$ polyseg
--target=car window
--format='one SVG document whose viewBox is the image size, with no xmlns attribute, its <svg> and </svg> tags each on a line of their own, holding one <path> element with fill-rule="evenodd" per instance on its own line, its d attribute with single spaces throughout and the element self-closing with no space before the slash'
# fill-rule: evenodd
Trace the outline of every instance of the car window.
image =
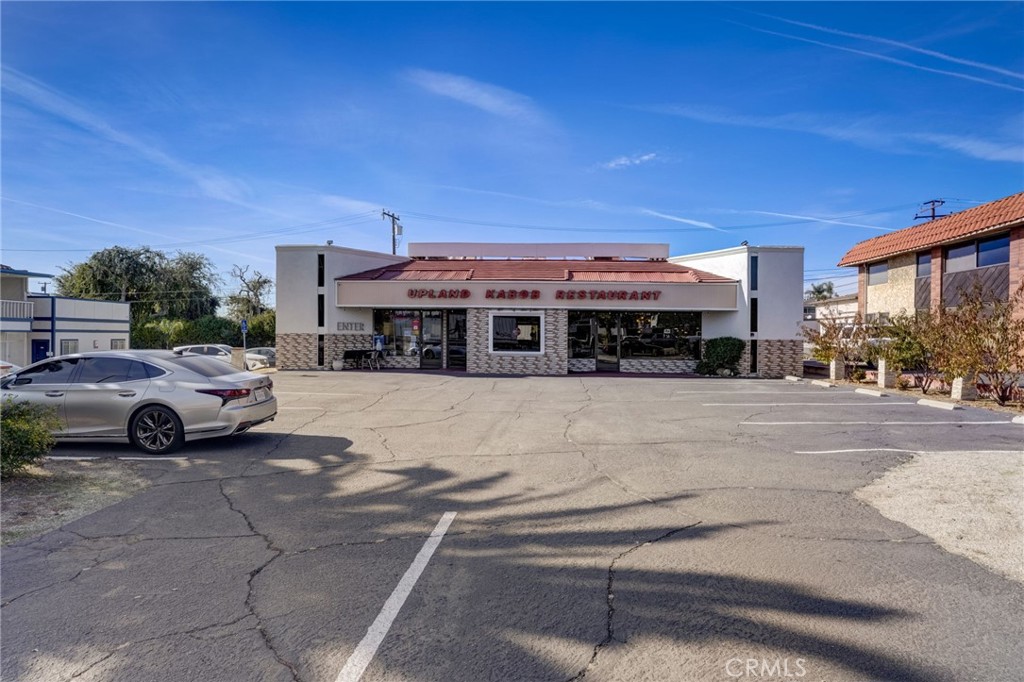
<svg viewBox="0 0 1024 682">
<path fill-rule="evenodd" d="M 233 366 L 215 358 L 211 358 L 192 356 L 181 356 L 166 360 L 172 364 L 177 365 L 207 377 L 212 377 L 223 376 L 236 373 L 241 371 Z"/>
<path fill-rule="evenodd" d="M 129 359 L 104 357 L 88 357 L 83 360 L 82 370 L 76 379 L 76 383 L 90 384 L 127 382 L 133 361 Z M 135 378 L 146 378 L 143 376 Z"/>
<path fill-rule="evenodd" d="M 28 385 L 68 383 L 71 377 L 82 358 L 70 358 L 66 359 L 49 361 L 21 371 L 17 374 L 13 384 L 17 386 Z"/>
<path fill-rule="evenodd" d="M 130 377 L 134 378 L 136 374 L 141 373 L 140 378 L 155 378 L 166 374 L 165 370 L 148 363 L 136 361 L 137 362 L 133 362 L 132 369 L 130 372 Z"/>
</svg>

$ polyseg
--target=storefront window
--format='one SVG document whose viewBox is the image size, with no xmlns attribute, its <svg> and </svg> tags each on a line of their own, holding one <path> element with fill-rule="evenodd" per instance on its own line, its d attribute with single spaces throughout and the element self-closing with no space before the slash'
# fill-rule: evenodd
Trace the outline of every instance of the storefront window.
<svg viewBox="0 0 1024 682">
<path fill-rule="evenodd" d="M 543 353 L 543 314 L 507 314 L 495 313 L 491 315 L 490 334 L 492 352 L 539 353 Z"/>
<path fill-rule="evenodd" d="M 390 355 L 401 356 L 414 356 L 420 353 L 421 310 L 374 310 L 374 333 L 380 332 L 385 338 L 385 349 Z"/>
<path fill-rule="evenodd" d="M 621 358 L 648 357 L 687 358 L 700 359 L 701 314 L 693 312 L 623 312 L 621 316 Z"/>
<path fill-rule="evenodd" d="M 597 318 L 593 312 L 585 311 L 569 311 L 568 320 L 569 358 L 595 358 L 595 347 L 594 340 L 597 335 Z"/>
</svg>

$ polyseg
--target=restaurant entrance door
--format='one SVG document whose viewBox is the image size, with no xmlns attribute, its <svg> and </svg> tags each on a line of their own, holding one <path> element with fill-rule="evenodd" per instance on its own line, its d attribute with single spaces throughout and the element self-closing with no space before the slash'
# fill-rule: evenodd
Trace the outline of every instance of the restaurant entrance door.
<svg viewBox="0 0 1024 682">
<path fill-rule="evenodd" d="M 619 344 L 621 336 L 620 315 L 615 312 L 599 312 L 595 314 L 597 319 L 596 358 L 596 371 L 613 372 L 619 371 L 620 351 Z"/>
</svg>

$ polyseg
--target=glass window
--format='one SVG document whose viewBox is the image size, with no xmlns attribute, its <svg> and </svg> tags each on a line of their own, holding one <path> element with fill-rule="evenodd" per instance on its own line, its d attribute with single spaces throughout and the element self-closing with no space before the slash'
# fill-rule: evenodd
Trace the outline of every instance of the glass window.
<svg viewBox="0 0 1024 682">
<path fill-rule="evenodd" d="M 978 251 L 977 266 L 980 267 L 1009 263 L 1009 235 L 979 240 L 978 245 Z"/>
<path fill-rule="evenodd" d="M 192 355 L 184 355 L 178 357 L 168 358 L 166 361 L 197 373 L 207 377 L 215 377 L 228 375 L 241 371 L 230 364 L 216 358 Z"/>
<path fill-rule="evenodd" d="M 491 352 L 543 353 L 543 314 L 517 314 L 511 315 L 492 314 L 491 319 Z"/>
<path fill-rule="evenodd" d="M 29 384 L 60 384 L 69 383 L 71 376 L 82 359 L 78 358 L 49 361 L 28 369 L 23 370 L 18 373 L 14 384 L 19 386 Z"/>
<path fill-rule="evenodd" d="M 931 253 L 919 253 L 917 256 L 917 277 L 925 277 L 930 276 L 931 266 Z"/>
<path fill-rule="evenodd" d="M 750 301 L 750 332 L 755 333 L 758 331 L 758 298 L 752 298 Z"/>
<path fill-rule="evenodd" d="M 324 294 L 318 294 L 317 301 L 317 311 L 318 327 L 323 327 L 325 324 L 325 298 Z"/>
<path fill-rule="evenodd" d="M 568 311 L 568 326 L 569 358 L 595 358 L 595 348 L 594 341 L 597 335 L 597 320 L 593 312 L 585 311 Z"/>
<path fill-rule="evenodd" d="M 60 354 L 63 355 L 77 353 L 78 351 L 78 339 L 62 339 L 60 343 Z"/>
<path fill-rule="evenodd" d="M 972 269 L 976 267 L 976 244 L 972 242 L 968 244 L 946 248 L 945 272 L 949 273 L 960 272 Z"/>
<path fill-rule="evenodd" d="M 318 254 L 317 258 L 318 266 L 317 286 L 321 287 L 325 285 L 325 254 Z"/>
<path fill-rule="evenodd" d="M 752 255 L 750 259 L 750 291 L 757 291 L 758 287 L 758 255 Z"/>
<path fill-rule="evenodd" d="M 700 359 L 701 314 L 690 312 L 629 312 L 621 314 L 621 357 L 626 358 L 646 357 L 687 358 Z"/>
<path fill-rule="evenodd" d="M 119 383 L 127 380 L 133 361 L 121 358 L 93 357 L 83 359 L 82 370 L 76 379 L 76 383 L 90 384 L 107 383 Z"/>
<path fill-rule="evenodd" d="M 871 285 L 882 284 L 887 283 L 888 263 L 886 262 L 871 264 L 868 267 L 868 284 Z"/>
<path fill-rule="evenodd" d="M 420 333 L 422 321 L 421 310 L 374 310 L 374 330 L 385 337 L 384 344 L 385 351 L 392 356 L 418 355 L 420 346 Z"/>
</svg>

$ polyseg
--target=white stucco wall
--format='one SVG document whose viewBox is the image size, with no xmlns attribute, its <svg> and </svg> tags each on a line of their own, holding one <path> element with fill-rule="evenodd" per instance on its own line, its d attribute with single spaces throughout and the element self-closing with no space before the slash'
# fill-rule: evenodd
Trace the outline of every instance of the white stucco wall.
<svg viewBox="0 0 1024 682">
<path fill-rule="evenodd" d="M 111 340 L 123 340 L 126 349 L 130 348 L 130 304 L 115 302 L 44 296 L 29 296 L 28 300 L 33 303 L 34 311 L 33 329 L 30 339 L 53 340 L 51 350 L 55 355 L 60 353 L 62 340 L 76 340 L 78 344 L 77 353 L 98 350 L 111 350 Z M 51 306 L 55 306 L 53 330 L 51 334 Z"/>
<path fill-rule="evenodd" d="M 803 314 L 803 247 L 769 247 L 742 246 L 718 251 L 672 257 L 669 261 L 722 276 L 738 280 L 740 296 L 736 313 L 704 312 L 702 322 L 702 337 L 707 338 L 730 336 L 742 339 L 780 339 L 785 340 L 801 338 L 800 327 Z M 758 332 L 751 335 L 749 304 L 752 295 L 758 298 Z M 750 289 L 750 258 L 753 254 L 758 256 L 758 288 L 754 293 Z"/>
<path fill-rule="evenodd" d="M 406 257 L 327 245 L 287 245 L 276 247 L 276 330 L 278 334 L 297 333 L 310 333 L 317 330 L 317 293 L 325 295 L 325 323 L 321 333 L 338 333 L 338 322 L 364 322 L 368 332 L 373 319 L 366 314 L 354 315 L 337 307 L 335 278 L 381 267 L 388 264 L 408 261 Z M 325 257 L 325 279 L 323 288 L 317 286 L 318 267 L 317 255 L 322 253 Z"/>
</svg>

